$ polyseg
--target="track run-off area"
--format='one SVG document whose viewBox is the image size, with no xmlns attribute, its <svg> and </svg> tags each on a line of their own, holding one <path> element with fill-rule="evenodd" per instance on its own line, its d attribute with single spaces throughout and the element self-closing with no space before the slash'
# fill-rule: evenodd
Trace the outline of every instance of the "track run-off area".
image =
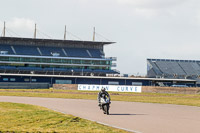
<svg viewBox="0 0 200 133">
<path fill-rule="evenodd" d="M 117 101 L 112 101 L 110 111 L 110 115 L 105 115 L 99 108 L 96 100 L 71 99 L 53 98 L 26 97 L 8 96 L 0 96 L 0 102 L 8 102 L 29 104 L 41 106 L 60 112 L 67 114 L 69 114 L 100 123 L 138 133 L 190 133 L 188 132 L 196 133 L 200 133 L 200 107 L 187 106 L 183 105 L 158 104 L 152 103 L 127 102 Z"/>
</svg>

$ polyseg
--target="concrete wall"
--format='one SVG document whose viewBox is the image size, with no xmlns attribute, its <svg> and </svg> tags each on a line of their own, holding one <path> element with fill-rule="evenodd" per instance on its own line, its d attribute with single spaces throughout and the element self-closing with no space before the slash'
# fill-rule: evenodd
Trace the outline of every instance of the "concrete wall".
<svg viewBox="0 0 200 133">
<path fill-rule="evenodd" d="M 142 92 L 153 93 L 165 93 L 180 94 L 200 94 L 200 87 L 164 87 L 148 86 L 142 86 Z M 53 89 L 57 89 L 70 90 L 77 90 L 78 86 L 77 84 L 54 84 L 53 87 Z"/>
<path fill-rule="evenodd" d="M 143 86 L 142 88 L 142 92 L 146 92 L 157 93 L 165 93 L 180 94 L 200 94 L 200 88 L 198 87 L 163 87 L 147 86 Z"/>
</svg>

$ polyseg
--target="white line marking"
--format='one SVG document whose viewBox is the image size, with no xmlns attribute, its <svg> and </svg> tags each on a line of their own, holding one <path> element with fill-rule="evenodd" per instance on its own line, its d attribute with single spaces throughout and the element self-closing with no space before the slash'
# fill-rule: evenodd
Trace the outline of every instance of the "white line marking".
<svg viewBox="0 0 200 133">
<path fill-rule="evenodd" d="M 84 119 L 98 123 L 103 125 L 115 128 L 124 130 L 129 132 L 138 133 L 143 133 L 138 131 L 137 131 L 124 128 L 123 128 L 116 126 L 111 125 L 97 121 L 86 118 L 82 118 Z M 67 114 L 67 113 L 54 109 L 47 107 L 48 108 L 57 112 L 64 113 L 62 114 Z M 78 115 L 78 117 L 79 117 L 79 116 Z M 81 117 L 80 116 L 80 118 L 81 118 Z"/>
</svg>

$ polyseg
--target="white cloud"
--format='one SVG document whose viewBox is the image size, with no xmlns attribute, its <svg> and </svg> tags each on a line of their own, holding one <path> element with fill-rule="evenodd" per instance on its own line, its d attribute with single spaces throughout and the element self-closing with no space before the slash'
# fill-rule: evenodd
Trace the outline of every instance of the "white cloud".
<svg viewBox="0 0 200 133">
<path fill-rule="evenodd" d="M 172 13 L 171 8 L 182 5 L 185 2 L 189 0 L 164 0 L 166 1 L 160 0 L 118 0 L 118 3 L 123 5 L 128 6 L 131 8 L 133 14 L 139 15 L 141 16 L 145 16 L 149 18 L 150 17 L 157 16 L 161 14 L 168 14 L 173 15 L 173 11 Z"/>
<path fill-rule="evenodd" d="M 12 29 L 20 29 L 33 30 L 34 28 L 34 24 L 36 23 L 32 20 L 27 18 L 13 18 L 12 20 L 7 22 L 7 26 L 11 28 Z"/>
<path fill-rule="evenodd" d="M 30 35 L 32 33 L 33 35 L 34 30 L 35 22 L 32 20 L 28 18 L 15 18 L 17 17 L 13 18 L 7 21 L 5 21 L 6 23 L 6 36 L 21 36 L 21 37 L 25 35 L 23 34 L 27 34 L 24 36 L 29 37 L 26 35 Z M 1 21 L 0 22 L 0 28 L 3 29 L 3 23 L 5 22 Z"/>
<path fill-rule="evenodd" d="M 154 16 L 157 16 L 158 15 L 158 11 L 154 9 L 138 8 L 135 8 L 133 11 L 133 13 L 139 16 L 144 16 L 148 18 L 150 18 Z"/>
<path fill-rule="evenodd" d="M 138 8 L 155 8 L 153 9 L 158 8 L 166 8 L 182 4 L 183 3 L 188 0 L 118 0 L 118 2 L 122 4 L 126 4 L 134 6 Z"/>
<path fill-rule="evenodd" d="M 192 21 L 193 24 L 200 26 L 200 12 L 199 8 L 196 12 L 196 13 L 193 20 Z"/>
</svg>

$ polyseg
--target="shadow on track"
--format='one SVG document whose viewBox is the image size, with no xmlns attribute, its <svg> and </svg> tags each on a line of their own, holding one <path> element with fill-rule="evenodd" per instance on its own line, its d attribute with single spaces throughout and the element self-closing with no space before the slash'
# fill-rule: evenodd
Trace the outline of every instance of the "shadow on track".
<svg viewBox="0 0 200 133">
<path fill-rule="evenodd" d="M 111 115 L 148 115 L 146 114 L 108 114 Z"/>
</svg>

